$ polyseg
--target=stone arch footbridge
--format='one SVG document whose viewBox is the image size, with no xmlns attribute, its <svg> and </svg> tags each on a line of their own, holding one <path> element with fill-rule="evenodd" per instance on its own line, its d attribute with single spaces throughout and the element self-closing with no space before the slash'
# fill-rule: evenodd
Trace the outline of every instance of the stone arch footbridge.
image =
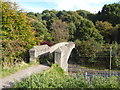
<svg viewBox="0 0 120 90">
<path fill-rule="evenodd" d="M 46 53 L 53 53 L 53 51 L 55 55 L 54 56 L 55 64 L 59 64 L 62 69 L 67 72 L 68 72 L 68 60 L 71 52 L 74 47 L 75 49 L 75 44 L 72 42 L 60 42 L 62 43 L 58 43 L 52 46 L 51 47 L 46 44 L 45 45 L 35 46 L 33 48 L 29 50 L 30 58 L 30 62 L 35 61 L 37 57 Z"/>
</svg>

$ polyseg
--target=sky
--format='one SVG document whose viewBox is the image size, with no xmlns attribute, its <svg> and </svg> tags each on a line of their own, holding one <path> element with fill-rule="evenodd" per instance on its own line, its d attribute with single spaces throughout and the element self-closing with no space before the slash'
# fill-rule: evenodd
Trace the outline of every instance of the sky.
<svg viewBox="0 0 120 90">
<path fill-rule="evenodd" d="M 97 13 L 97 12 L 102 10 L 102 7 L 106 4 L 118 3 L 120 0 L 11 0 L 17 2 L 21 9 L 22 9 L 28 12 L 33 12 L 37 13 L 38 12 L 40 13 L 44 10 L 53 10 L 51 9 L 60 10 L 64 10 L 68 11 L 66 10 L 70 11 L 68 10 L 73 11 L 80 10 L 84 10 L 88 11 L 92 13 Z"/>
</svg>

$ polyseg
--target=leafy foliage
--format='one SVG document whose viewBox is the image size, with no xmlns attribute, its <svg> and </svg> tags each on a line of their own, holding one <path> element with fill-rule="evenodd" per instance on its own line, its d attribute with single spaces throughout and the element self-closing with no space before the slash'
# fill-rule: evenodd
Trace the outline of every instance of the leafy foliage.
<svg viewBox="0 0 120 90">
<path fill-rule="evenodd" d="M 96 76 L 95 78 L 94 76 L 94 80 L 92 82 L 93 86 L 97 88 L 119 88 L 118 85 L 119 87 L 119 82 L 117 80 L 119 79 L 117 77 L 113 76 L 110 77 L 106 79 L 106 78 Z"/>
<path fill-rule="evenodd" d="M 96 23 L 96 28 L 100 31 L 101 35 L 105 36 L 104 37 L 104 40 L 109 43 L 113 42 L 112 41 L 112 37 L 111 39 L 113 31 L 113 27 L 111 23 L 104 21 L 106 22 L 98 21 Z"/>
<path fill-rule="evenodd" d="M 69 33 L 67 29 L 67 24 L 66 23 L 61 21 L 62 20 L 55 20 L 52 24 L 51 26 L 52 32 L 53 41 L 56 43 L 68 41 L 69 35 Z"/>
<path fill-rule="evenodd" d="M 21 11 L 22 10 L 18 10 L 18 7 L 16 3 L 8 2 L 3 1 L 2 4 L 2 37 L 3 41 L 2 39 L 3 54 L 2 61 L 1 61 L 3 65 L 4 68 L 4 66 L 9 67 L 10 65 L 14 65 L 17 62 L 19 62 L 27 59 L 28 57 L 27 50 L 34 46 L 35 44 L 36 46 L 37 40 L 34 35 L 35 33 L 32 29 L 30 24 L 30 20 L 29 22 L 27 15 L 26 17 L 26 13 Z M 27 55 L 27 57 L 24 56 Z"/>
<path fill-rule="evenodd" d="M 107 21 L 113 24 L 114 25 L 119 24 L 120 22 L 120 4 L 118 3 L 113 3 L 115 4 L 104 5 L 101 12 L 99 12 L 97 16 L 98 16 L 99 20 L 106 21 Z"/>
<path fill-rule="evenodd" d="M 105 51 L 114 41 L 118 44 L 120 44 L 120 24 L 119 20 L 120 16 L 119 14 L 120 8 L 120 4 L 118 3 L 117 3 L 106 5 L 105 4 L 102 10 L 96 14 L 93 14 L 88 11 L 82 10 L 72 11 L 68 11 L 62 10 L 64 11 L 49 10 L 45 10 L 41 13 L 25 12 L 19 9 L 18 5 L 15 3 L 3 0 L 2 3 L 2 9 L 0 13 L 2 13 L 2 34 L 0 37 L 2 37 L 2 44 L 3 48 L 2 50 L 3 54 L 2 58 L 0 62 L 4 65 L 2 66 L 9 67 L 10 65 L 14 65 L 19 62 L 24 61 L 28 62 L 29 57 L 28 52 L 29 49 L 36 45 L 40 45 L 41 40 L 42 41 L 57 42 L 55 43 L 66 41 L 71 41 L 76 42 L 76 48 L 82 56 L 88 57 L 92 57 L 90 58 L 81 58 L 84 60 L 91 62 L 95 61 L 101 63 L 101 65 L 109 60 L 109 49 L 108 51 Z M 112 64 L 114 68 L 119 68 L 119 55 L 120 57 L 119 53 L 120 51 L 118 47 L 117 52 L 117 54 L 112 58 L 113 60 Z M 98 55 L 107 55 L 107 57 L 102 57 Z M 104 65 L 108 66 L 108 63 Z M 103 44 L 102 46 L 100 45 Z"/>
<path fill-rule="evenodd" d="M 93 23 L 90 21 L 86 19 L 81 19 L 81 23 L 80 21 L 79 24 L 75 33 L 76 39 L 78 39 L 82 41 L 86 40 L 84 41 L 91 39 L 92 38 L 97 41 L 101 43 L 103 42 L 103 38 L 101 34 L 99 32 L 95 27 Z"/>
<path fill-rule="evenodd" d="M 46 40 L 50 41 L 52 38 L 49 32 L 48 31 L 48 30 L 44 24 L 42 20 L 42 18 L 41 14 L 37 13 L 30 12 L 26 14 L 28 15 L 26 16 L 28 16 L 31 23 L 31 26 L 32 28 L 35 32 L 35 36 L 38 40 L 43 39 L 41 40 Z"/>
<path fill-rule="evenodd" d="M 113 28 L 114 30 L 112 34 L 112 38 L 113 40 L 111 41 L 116 41 L 119 45 L 120 43 L 120 24 L 118 24 Z"/>
<path fill-rule="evenodd" d="M 93 64 L 91 63 L 96 62 L 96 59 L 94 59 L 98 56 L 96 54 L 100 51 L 101 47 L 101 44 L 100 44 L 93 39 L 89 39 L 91 40 L 83 41 L 76 40 L 76 45 L 77 53 L 75 54 L 79 55 L 79 56 L 78 60 L 80 64 L 81 63 L 84 64 L 82 63 L 87 64 Z"/>
<path fill-rule="evenodd" d="M 112 44 L 112 57 L 113 55 L 112 62 L 112 68 L 116 68 L 120 69 L 120 45 L 116 43 L 114 44 Z"/>
<path fill-rule="evenodd" d="M 16 88 L 31 88 L 29 89 L 38 88 L 79 88 L 83 89 L 88 88 L 119 88 L 119 84 L 120 84 L 117 77 L 110 77 L 105 79 L 105 78 L 97 76 L 98 77 L 94 77 L 93 76 L 92 81 L 88 82 L 90 81 L 85 77 L 82 75 L 73 75 L 75 74 L 71 75 L 65 75 L 65 74 L 61 68 L 55 65 L 53 67 L 48 70 L 43 72 L 39 74 L 35 74 L 29 77 L 30 78 L 23 79 L 25 80 L 21 82 L 17 82 L 15 86 L 13 87 Z"/>
</svg>

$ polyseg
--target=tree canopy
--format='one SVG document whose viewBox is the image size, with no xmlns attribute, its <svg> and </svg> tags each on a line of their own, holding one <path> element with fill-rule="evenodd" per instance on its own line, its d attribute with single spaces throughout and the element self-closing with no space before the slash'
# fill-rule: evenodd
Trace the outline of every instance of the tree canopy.
<svg viewBox="0 0 120 90">
<path fill-rule="evenodd" d="M 99 12 L 98 15 L 99 20 L 106 21 L 110 22 L 111 23 L 114 25 L 119 24 L 120 22 L 120 4 L 118 3 L 113 3 L 115 4 L 111 4 L 105 5 L 103 6 L 102 11 Z"/>
<path fill-rule="evenodd" d="M 109 48 L 104 45 L 106 45 L 110 46 L 114 43 L 120 44 L 120 3 L 116 3 L 112 4 L 104 5 L 101 11 L 100 11 L 96 14 L 90 13 L 89 11 L 81 10 L 73 11 L 69 11 L 61 10 L 63 11 L 51 10 L 45 10 L 41 13 L 27 12 L 24 11 L 19 8 L 17 3 L 13 2 L 6 1 L 2 0 L 2 9 L 0 13 L 1 14 L 2 12 L 2 34 L 0 37 L 2 37 L 3 55 L 2 59 L 0 63 L 2 62 L 3 66 L 7 67 L 8 66 L 13 65 L 17 62 L 25 61 L 29 61 L 29 57 L 28 52 L 29 49 L 36 45 L 40 45 L 40 42 L 45 42 L 43 41 L 56 43 L 66 41 L 71 41 L 75 42 L 77 46 L 76 45 L 77 50 L 82 54 L 80 55 L 92 57 L 93 55 L 93 58 L 84 58 L 87 59 L 91 59 L 91 60 L 96 58 L 97 61 L 102 60 L 103 60 L 103 58 L 99 57 L 97 57 L 97 53 L 101 53 L 105 54 L 106 52 L 105 51 L 98 48 L 100 44 L 100 47 Z M 115 62 L 119 62 L 119 57 L 120 59 L 119 53 L 119 49 L 118 47 L 117 54 L 117 55 L 113 56 L 116 58 L 113 63 L 119 68 L 119 64 L 115 64 Z M 104 58 L 107 60 L 108 60 L 108 58 Z"/>
</svg>

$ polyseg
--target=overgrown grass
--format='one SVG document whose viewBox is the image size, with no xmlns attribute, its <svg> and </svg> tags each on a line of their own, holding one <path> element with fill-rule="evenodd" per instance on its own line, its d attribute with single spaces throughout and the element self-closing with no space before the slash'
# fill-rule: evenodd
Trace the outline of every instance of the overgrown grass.
<svg viewBox="0 0 120 90">
<path fill-rule="evenodd" d="M 23 62 L 14 66 L 12 66 L 8 68 L 1 68 L 0 73 L 0 78 L 3 78 L 12 74 L 13 74 L 18 71 L 29 67 L 32 66 L 40 64 L 37 62 L 33 63 L 35 62 L 31 63 L 25 63 Z"/>
<path fill-rule="evenodd" d="M 118 77 L 112 76 L 114 77 L 105 78 L 96 76 L 91 79 L 93 80 L 89 81 L 86 77 L 83 76 L 85 75 L 75 75 L 77 74 L 68 75 L 59 67 L 57 66 L 59 65 L 53 65 L 51 68 L 43 72 L 38 74 L 34 74 L 31 76 L 25 79 L 21 82 L 17 82 L 17 80 L 15 85 L 14 88 L 32 88 L 30 89 L 37 88 L 79 88 L 83 89 L 88 88 L 119 88 L 120 82 L 118 81 Z"/>
</svg>

